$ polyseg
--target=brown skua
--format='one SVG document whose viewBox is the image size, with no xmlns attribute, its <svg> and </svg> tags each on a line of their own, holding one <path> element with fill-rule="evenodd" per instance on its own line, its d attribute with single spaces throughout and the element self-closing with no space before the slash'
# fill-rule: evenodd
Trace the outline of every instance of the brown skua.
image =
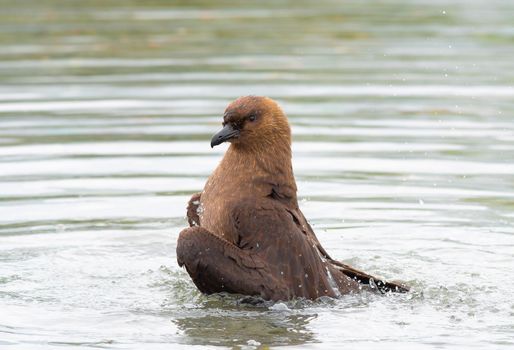
<svg viewBox="0 0 514 350">
<path fill-rule="evenodd" d="M 313 299 L 323 296 L 336 297 L 366 289 L 376 290 L 380 292 L 404 292 L 409 289 L 401 283 L 387 282 L 331 258 L 322 246 L 298 206 L 296 185 L 291 162 L 291 134 L 288 120 L 276 102 L 266 97 L 246 96 L 236 100 L 228 106 L 223 117 L 223 129 L 212 138 L 211 147 L 227 141 L 231 143 L 221 162 L 209 178 L 202 192 L 193 195 L 186 210 L 190 227 L 180 233 L 177 246 L 177 259 L 180 266 L 184 266 L 199 290 L 204 293 L 228 292 L 261 297 L 267 300 L 287 300 L 298 297 Z"/>
</svg>

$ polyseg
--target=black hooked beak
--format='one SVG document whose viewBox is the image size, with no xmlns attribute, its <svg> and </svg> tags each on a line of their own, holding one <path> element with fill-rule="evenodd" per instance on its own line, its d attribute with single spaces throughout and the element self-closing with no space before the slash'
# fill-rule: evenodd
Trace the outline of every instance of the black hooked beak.
<svg viewBox="0 0 514 350">
<path fill-rule="evenodd" d="M 212 137 L 211 142 L 211 148 L 235 137 L 238 137 L 240 133 L 239 130 L 234 129 L 230 123 L 227 123 L 223 128 L 222 130 L 221 130 Z"/>
</svg>

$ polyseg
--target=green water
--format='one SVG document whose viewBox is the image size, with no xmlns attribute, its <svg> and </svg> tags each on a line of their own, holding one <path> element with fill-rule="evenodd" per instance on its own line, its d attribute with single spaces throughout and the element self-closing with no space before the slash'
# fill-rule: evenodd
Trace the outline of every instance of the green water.
<svg viewBox="0 0 514 350">
<path fill-rule="evenodd" d="M 433 349 L 510 348 L 514 345 L 514 294 L 509 283 L 513 277 L 514 241 L 514 3 L 507 1 L 254 1 L 0 1 L 0 346 L 7 348 L 33 349 L 78 348 L 149 349 L 203 347 L 255 348 L 297 346 L 318 349 L 363 348 Z M 191 194 L 200 190 L 225 149 L 209 149 L 210 136 L 220 127 L 222 111 L 231 100 L 246 94 L 266 95 L 278 100 L 288 115 L 293 128 L 294 167 L 303 211 L 331 255 L 372 273 L 410 282 L 414 292 L 404 295 L 379 296 L 366 294 L 316 302 L 297 301 L 257 306 L 244 305 L 239 296 L 201 296 L 175 260 L 176 236 L 187 225 L 184 208 Z"/>
</svg>

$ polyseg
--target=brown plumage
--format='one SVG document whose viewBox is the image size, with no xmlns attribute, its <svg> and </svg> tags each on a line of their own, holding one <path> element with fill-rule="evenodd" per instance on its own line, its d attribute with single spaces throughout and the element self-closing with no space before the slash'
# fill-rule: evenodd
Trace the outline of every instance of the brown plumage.
<svg viewBox="0 0 514 350">
<path fill-rule="evenodd" d="M 314 299 L 323 296 L 335 297 L 367 288 L 383 292 L 392 291 L 408 291 L 407 287 L 398 283 L 386 282 L 333 259 L 325 251 L 299 208 L 296 194 L 297 190 L 291 163 L 291 131 L 286 117 L 275 101 L 265 97 L 248 96 L 239 98 L 228 106 L 223 117 L 223 129 L 211 139 L 211 147 L 227 141 L 231 144 L 220 164 L 209 178 L 202 192 L 194 195 L 189 202 L 187 213 L 190 226 L 180 233 L 177 246 L 177 259 L 180 266 L 184 266 L 198 288 L 205 293 L 227 292 L 258 296 L 268 300 L 288 300 L 295 297 Z"/>
</svg>

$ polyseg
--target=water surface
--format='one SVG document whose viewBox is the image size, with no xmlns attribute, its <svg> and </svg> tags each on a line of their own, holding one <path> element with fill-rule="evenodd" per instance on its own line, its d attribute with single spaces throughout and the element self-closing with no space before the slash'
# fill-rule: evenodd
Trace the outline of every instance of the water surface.
<svg viewBox="0 0 514 350">
<path fill-rule="evenodd" d="M 391 348 L 511 348 L 514 344 L 514 293 L 512 288 L 514 244 L 514 4 L 504 1 L 340 1 L 263 1 L 251 3 L 192 1 L 152 1 L 143 3 L 112 1 L 71 2 L 50 0 L 0 3 L 0 346 L 36 349 L 74 348 L 161 349 L 188 347 L 243 347 L 302 345 L 316 350 L 354 345 L 362 349 Z M 381 296 L 366 294 L 314 302 L 294 301 L 286 304 L 246 305 L 236 295 L 201 296 L 175 259 L 177 233 L 186 226 L 185 205 L 191 194 L 200 190 L 225 149 L 209 149 L 210 136 L 219 128 L 224 107 L 237 96 L 249 94 L 267 95 L 279 101 L 290 118 L 294 135 L 294 166 L 303 212 L 332 256 L 389 279 L 402 279 L 414 286 L 410 294 Z"/>
</svg>

